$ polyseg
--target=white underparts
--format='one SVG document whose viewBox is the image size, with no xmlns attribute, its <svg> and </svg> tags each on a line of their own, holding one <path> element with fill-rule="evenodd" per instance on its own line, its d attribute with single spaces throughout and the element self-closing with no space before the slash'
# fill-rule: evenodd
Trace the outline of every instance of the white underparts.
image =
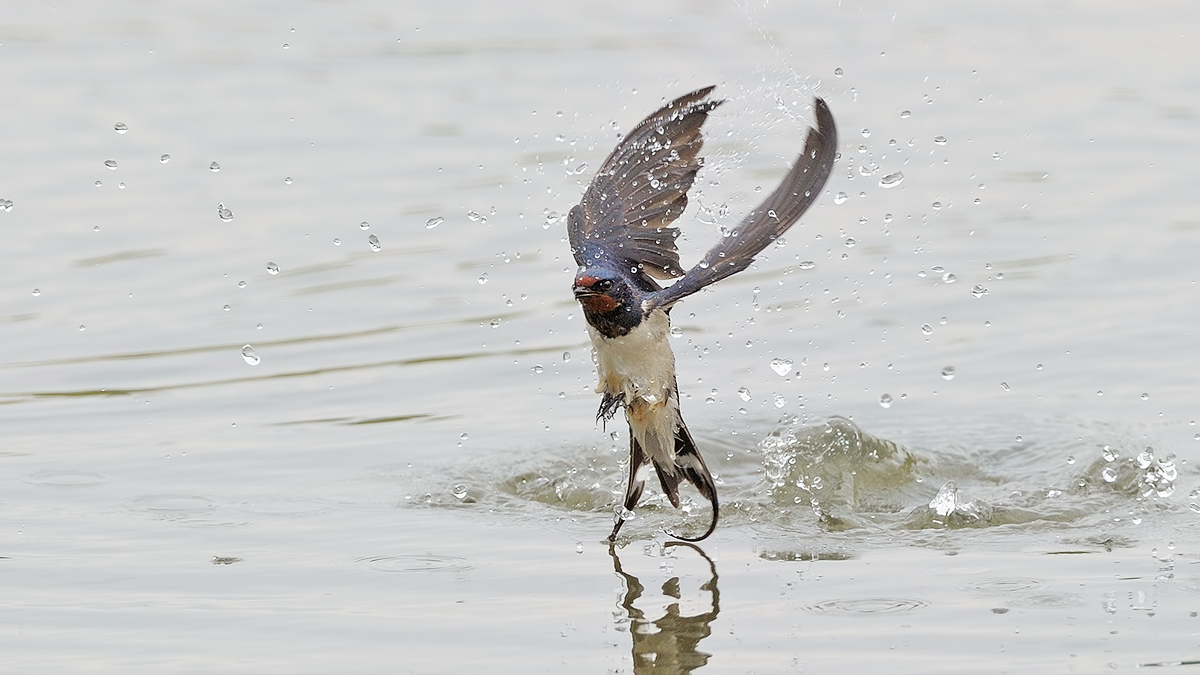
<svg viewBox="0 0 1200 675">
<path fill-rule="evenodd" d="M 635 437 L 648 456 L 656 460 L 659 466 L 675 466 L 674 439 L 678 423 L 678 393 L 674 391 L 675 375 L 675 361 L 669 342 L 669 317 L 663 310 L 654 310 L 627 335 L 615 338 L 605 337 L 589 325 L 588 329 L 593 343 L 599 382 L 595 392 L 624 397 L 626 416 Z"/>
</svg>

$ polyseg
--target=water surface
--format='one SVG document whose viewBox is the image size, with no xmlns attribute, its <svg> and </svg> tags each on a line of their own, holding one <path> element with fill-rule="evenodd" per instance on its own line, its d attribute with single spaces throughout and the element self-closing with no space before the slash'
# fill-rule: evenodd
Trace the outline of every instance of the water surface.
<svg viewBox="0 0 1200 675">
<path fill-rule="evenodd" d="M 1200 233 L 1193 158 L 1200 154 L 1200 84 L 1194 71 L 1200 15 L 1189 3 L 1165 3 L 1152 12 L 1087 4 L 690 3 L 649 4 L 342 3 L 337 5 L 80 3 L 12 8 L 0 23 L 0 81 L 4 81 L 0 290 L 5 358 L 0 366 L 0 570 L 8 581 L 0 641 L 13 671 L 540 672 L 1087 672 L 1195 664 L 1200 582 L 1196 312 Z M 623 478 L 626 430 L 595 425 L 594 373 L 582 320 L 568 290 L 573 269 L 561 218 L 623 131 L 670 97 L 712 83 L 728 101 L 708 124 L 707 164 L 682 223 L 684 262 L 693 261 L 780 179 L 803 141 L 814 93 L 827 99 L 842 129 L 842 156 L 818 207 L 752 267 L 674 310 L 683 413 L 721 482 L 724 524 L 701 546 L 673 545 L 662 529 L 700 527 L 708 515 L 693 501 L 682 514 L 651 494 L 614 548 L 603 542 Z"/>
</svg>

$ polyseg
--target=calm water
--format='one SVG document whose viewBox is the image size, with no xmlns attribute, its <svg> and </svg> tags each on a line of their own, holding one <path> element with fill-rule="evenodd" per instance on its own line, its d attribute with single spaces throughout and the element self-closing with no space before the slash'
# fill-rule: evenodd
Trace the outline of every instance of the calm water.
<svg viewBox="0 0 1200 675">
<path fill-rule="evenodd" d="M 86 3 L 9 7 L 0 23 L 1 110 L 0 209 L 3 364 L 0 374 L 0 645 L 10 671 L 450 672 L 1090 672 L 1200 663 L 1200 487 L 1199 208 L 1194 187 L 1200 146 L 1200 7 L 1022 3 L 970 9 L 951 3 L 691 3 L 204 3 Z M 818 207 L 750 269 L 675 309 L 684 415 L 721 480 L 724 524 L 701 546 L 672 545 L 660 530 L 708 517 L 650 498 L 615 549 L 605 545 L 628 440 L 621 425 L 595 426 L 594 374 L 582 321 L 568 290 L 573 269 L 561 218 L 620 134 L 667 98 L 713 82 L 729 101 L 708 125 L 707 166 L 685 216 L 684 262 L 693 260 L 777 182 L 802 143 L 814 92 L 828 99 L 842 130 L 842 158 Z"/>
</svg>

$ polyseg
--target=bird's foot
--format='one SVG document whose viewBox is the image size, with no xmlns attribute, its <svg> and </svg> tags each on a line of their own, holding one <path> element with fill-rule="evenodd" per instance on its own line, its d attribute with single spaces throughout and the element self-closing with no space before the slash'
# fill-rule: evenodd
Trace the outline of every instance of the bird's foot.
<svg viewBox="0 0 1200 675">
<path fill-rule="evenodd" d="M 624 393 L 614 395 L 608 392 L 604 392 L 601 403 L 596 416 L 596 421 L 604 421 L 611 420 L 614 416 L 619 408 L 624 407 L 626 403 Z"/>
</svg>

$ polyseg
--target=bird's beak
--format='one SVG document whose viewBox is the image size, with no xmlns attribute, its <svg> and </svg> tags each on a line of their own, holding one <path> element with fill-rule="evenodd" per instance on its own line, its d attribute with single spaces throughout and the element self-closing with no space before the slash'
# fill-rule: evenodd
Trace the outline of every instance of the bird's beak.
<svg viewBox="0 0 1200 675">
<path fill-rule="evenodd" d="M 598 293 L 593 288 L 586 286 L 576 285 L 572 287 L 575 299 L 581 299 L 585 297 L 597 295 Z"/>
</svg>

